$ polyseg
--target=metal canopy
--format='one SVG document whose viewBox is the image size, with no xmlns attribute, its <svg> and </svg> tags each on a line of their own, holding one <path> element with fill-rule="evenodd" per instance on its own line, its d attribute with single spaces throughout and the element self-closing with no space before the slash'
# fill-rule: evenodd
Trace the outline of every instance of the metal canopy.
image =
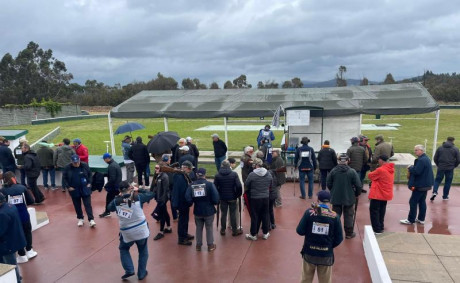
<svg viewBox="0 0 460 283">
<path fill-rule="evenodd" d="M 324 109 L 324 116 L 339 116 L 357 114 L 384 114 L 389 115 L 426 113 L 438 110 L 439 106 L 426 89 L 419 83 L 411 83 L 409 84 L 402 84 L 321 88 L 273 89 L 233 89 L 142 91 L 111 110 L 110 115 L 117 118 L 155 118 L 159 117 L 174 118 L 252 117 L 271 116 L 281 104 L 284 109 L 294 107 L 316 107 Z"/>
</svg>

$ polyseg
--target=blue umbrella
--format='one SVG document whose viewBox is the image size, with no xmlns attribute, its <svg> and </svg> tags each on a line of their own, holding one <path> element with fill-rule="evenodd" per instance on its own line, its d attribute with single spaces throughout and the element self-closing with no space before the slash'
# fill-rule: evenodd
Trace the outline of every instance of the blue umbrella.
<svg viewBox="0 0 460 283">
<path fill-rule="evenodd" d="M 130 132 L 130 136 L 132 131 L 140 130 L 145 128 L 142 124 L 134 122 L 129 122 L 118 127 L 116 131 L 115 130 L 115 134 L 121 134 L 125 133 Z"/>
</svg>

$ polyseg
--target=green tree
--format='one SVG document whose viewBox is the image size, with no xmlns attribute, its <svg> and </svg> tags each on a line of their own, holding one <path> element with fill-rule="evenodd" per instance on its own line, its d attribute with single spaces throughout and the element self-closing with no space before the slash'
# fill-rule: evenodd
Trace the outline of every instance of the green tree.
<svg viewBox="0 0 460 283">
<path fill-rule="evenodd" d="M 347 86 L 347 82 L 345 78 L 344 80 L 344 73 L 348 72 L 346 67 L 341 65 L 338 70 L 338 73 L 336 75 L 336 86 L 339 87 Z"/>
<path fill-rule="evenodd" d="M 257 88 L 260 89 L 264 89 L 265 87 L 264 83 L 261 81 L 259 81 L 257 85 Z"/>
<path fill-rule="evenodd" d="M 265 84 L 265 88 L 270 89 L 275 89 L 279 88 L 279 84 L 277 83 L 273 80 L 269 81 L 266 81 Z"/>
<path fill-rule="evenodd" d="M 365 77 L 364 76 L 360 83 L 361 86 L 364 86 L 369 85 L 369 82 L 367 78 Z"/>
<path fill-rule="evenodd" d="M 195 89 L 195 83 L 189 78 L 187 78 L 182 80 L 182 85 L 183 89 Z"/>
<path fill-rule="evenodd" d="M 383 83 L 386 84 L 395 84 L 396 82 L 393 77 L 391 73 L 388 73 L 386 76 L 386 77 Z"/>
<path fill-rule="evenodd" d="M 303 87 L 303 83 L 300 78 L 296 77 L 291 80 L 292 84 L 292 88 L 301 88 Z"/>
<path fill-rule="evenodd" d="M 291 81 L 285 81 L 284 83 L 283 81 L 282 88 L 293 88 L 293 85 Z"/>
<path fill-rule="evenodd" d="M 219 89 L 219 85 L 215 82 L 213 82 L 211 83 L 209 88 L 212 89 Z"/>
<path fill-rule="evenodd" d="M 252 85 L 247 83 L 247 80 L 246 75 L 243 74 L 233 80 L 233 87 L 236 88 L 252 88 Z"/>
<path fill-rule="evenodd" d="M 232 82 L 228 80 L 229 81 L 226 81 L 224 85 L 224 89 L 230 89 L 234 88 Z"/>
</svg>

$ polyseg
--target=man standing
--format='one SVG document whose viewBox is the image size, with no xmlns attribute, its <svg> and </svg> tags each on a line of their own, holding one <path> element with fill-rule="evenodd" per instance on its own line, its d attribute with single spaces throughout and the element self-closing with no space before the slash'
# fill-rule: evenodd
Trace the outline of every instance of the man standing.
<svg viewBox="0 0 460 283">
<path fill-rule="evenodd" d="M 280 151 L 279 149 L 275 149 L 272 153 L 273 155 L 272 159 L 272 163 L 270 165 L 270 169 L 274 171 L 276 176 L 277 181 L 274 190 L 277 196 L 275 202 L 275 207 L 279 207 L 282 206 L 282 201 L 280 189 L 282 185 L 286 183 L 286 177 L 285 172 L 277 172 L 277 170 L 279 170 L 285 166 L 284 162 L 280 155 Z"/>
<path fill-rule="evenodd" d="M 217 135 L 216 133 L 211 136 L 213 140 L 213 144 L 215 160 L 215 163 L 217 171 L 220 169 L 222 161 L 226 159 L 227 149 L 226 143 L 219 139 L 218 133 Z"/>
<path fill-rule="evenodd" d="M 14 173 L 17 167 L 16 166 L 15 160 L 11 150 L 9 147 L 9 141 L 7 140 L 2 136 L 0 136 L 0 162 L 2 166 L 3 173 L 10 171 Z"/>
<path fill-rule="evenodd" d="M 348 148 L 347 153 L 348 156 L 350 160 L 349 162 L 349 166 L 355 170 L 358 174 L 359 176 L 361 175 L 361 171 L 363 167 L 367 162 L 368 158 L 366 150 L 363 147 L 359 146 L 359 139 L 356 137 L 354 137 L 350 140 L 352 145 Z M 368 192 L 366 190 L 362 190 L 363 194 L 364 193 Z"/>
<path fill-rule="evenodd" d="M 356 202 L 356 198 L 360 195 L 362 187 L 359 177 L 355 170 L 348 166 L 349 157 L 343 152 L 339 157 L 338 164 L 330 173 L 327 178 L 327 186 L 331 193 L 331 204 L 333 205 L 332 209 L 341 217 L 342 213 L 344 216 L 344 228 L 347 240 L 355 237 L 353 218 L 354 216 L 354 212 L 353 208 Z"/>
<path fill-rule="evenodd" d="M 112 201 L 119 193 L 119 186 L 122 179 L 122 174 L 121 169 L 118 163 L 114 161 L 109 153 L 105 153 L 102 158 L 108 165 L 108 174 L 107 172 L 108 182 L 103 186 L 107 192 L 106 199 L 106 204 L 105 211 L 98 216 L 102 218 L 110 216 L 110 212 L 108 206 Z"/>
<path fill-rule="evenodd" d="M 308 178 L 308 196 L 310 200 L 313 195 L 314 172 L 316 169 L 316 158 L 314 150 L 307 144 L 311 141 L 306 137 L 302 137 L 301 142 L 302 146 L 296 150 L 294 164 L 298 168 L 299 172 L 299 179 L 301 195 L 300 198 L 302 199 L 306 199 L 305 184 L 305 174 Z"/>
<path fill-rule="evenodd" d="M 85 163 L 89 164 L 89 155 L 88 148 L 84 145 L 82 144 L 80 139 L 78 138 L 77 138 L 73 140 L 73 143 L 76 154 L 80 157 L 81 162 L 85 162 Z"/>
<path fill-rule="evenodd" d="M 37 155 L 40 161 L 44 188 L 49 190 L 48 181 L 48 175 L 49 173 L 51 184 L 51 189 L 54 190 L 56 189 L 55 178 L 55 170 L 53 157 L 54 155 L 54 150 L 47 145 L 47 141 L 43 140 L 42 143 L 37 151 Z"/>
<path fill-rule="evenodd" d="M 58 147 L 55 152 L 53 157 L 55 168 L 62 171 L 64 170 L 64 168 L 72 162 L 71 157 L 72 155 L 76 154 L 74 149 L 70 146 L 70 141 L 68 138 L 64 138 L 63 141 L 63 145 Z M 64 175 L 62 175 L 61 186 L 62 184 L 62 192 L 65 192 L 67 188 L 68 190 L 68 185 L 65 181 Z"/>
<path fill-rule="evenodd" d="M 40 174 L 41 165 L 36 153 L 29 148 L 31 147 L 27 144 L 23 144 L 22 151 L 24 155 L 24 166 L 22 167 L 25 171 L 27 179 L 27 183 L 29 188 L 34 196 L 35 204 L 41 204 L 45 198 L 43 194 L 40 190 L 37 185 L 37 180 Z"/>
<path fill-rule="evenodd" d="M 421 145 L 415 145 L 414 150 L 415 154 L 418 158 L 414 161 L 414 165 L 408 168 L 410 175 L 408 186 L 412 191 L 412 193 L 409 201 L 410 209 L 407 219 L 399 220 L 403 224 L 410 225 L 416 222 L 423 225 L 425 221 L 426 211 L 427 207 L 426 202 L 427 191 L 431 190 L 434 182 L 434 178 L 432 168 L 431 161 L 425 153 L 425 148 Z M 419 209 L 418 215 L 417 219 L 417 208 Z"/>
<path fill-rule="evenodd" d="M 373 156 L 372 157 L 371 167 L 371 171 L 374 171 L 378 166 L 378 162 L 380 155 L 385 155 L 389 157 L 389 158 L 393 156 L 394 155 L 394 151 L 393 146 L 389 143 L 385 142 L 384 139 L 383 135 L 377 135 L 375 138 L 376 142 Z"/>
<path fill-rule="evenodd" d="M 376 234 L 382 233 L 384 229 L 384 217 L 385 217 L 387 201 L 392 200 L 393 196 L 394 170 L 394 164 L 388 162 L 388 157 L 384 155 L 380 155 L 379 160 L 379 167 L 375 170 L 369 173 L 369 178 L 372 182 L 372 183 L 369 195 L 370 202 L 369 209 L 371 222 L 373 230 Z"/>
<path fill-rule="evenodd" d="M 195 168 L 197 167 L 197 163 L 195 158 L 190 152 L 190 148 L 186 145 L 184 146 L 179 148 L 180 150 L 181 156 L 179 159 L 179 165 L 181 166 L 183 162 L 187 160 L 191 162 Z"/>
<path fill-rule="evenodd" d="M 24 165 L 24 157 L 22 151 L 22 146 L 24 143 L 28 143 L 28 142 L 25 138 L 21 138 L 20 140 L 19 138 L 19 144 L 14 150 L 14 156 L 16 159 L 17 165 L 19 166 Z M 18 169 L 20 170 L 21 178 L 21 184 L 25 186 L 26 186 L 26 177 L 24 169 Z"/>
<path fill-rule="evenodd" d="M 147 190 L 139 189 L 132 187 L 126 180 L 120 183 L 120 195 L 115 198 L 108 206 L 110 211 L 116 211 L 118 216 L 120 229 L 119 238 L 120 242 L 119 247 L 121 263 L 126 273 L 120 278 L 123 280 L 134 275 L 134 267 L 129 250 L 132 245 L 136 244 L 139 253 L 138 264 L 138 270 L 137 274 L 139 280 L 143 280 L 147 276 L 148 272 L 146 268 L 148 257 L 148 244 L 149 230 L 145 216 L 142 208 L 144 203 L 149 201 L 154 197 L 153 193 Z"/>
<path fill-rule="evenodd" d="M 195 237 L 189 234 L 188 233 L 189 211 L 189 206 L 186 201 L 185 195 L 189 185 L 192 181 L 189 175 L 192 173 L 193 166 L 191 162 L 185 160 L 181 167 L 182 172 L 176 173 L 173 178 L 173 182 L 172 203 L 174 209 L 179 211 L 178 226 L 178 245 L 192 245 L 191 239 L 192 241 Z"/>
<path fill-rule="evenodd" d="M 372 150 L 369 144 L 368 143 L 369 139 L 367 136 L 361 135 L 359 136 L 360 140 L 360 144 L 359 145 L 363 147 L 366 150 L 368 158 L 367 162 L 364 164 L 362 170 L 361 168 L 360 178 L 362 184 L 366 176 L 367 171 L 371 170 L 370 169 L 370 165 L 372 160 Z"/>
<path fill-rule="evenodd" d="M 148 151 L 147 146 L 142 143 L 142 139 L 139 135 L 136 139 L 136 143 L 132 145 L 131 150 L 129 153 L 129 158 L 134 161 L 137 173 L 139 188 L 143 188 L 143 184 L 142 178 L 144 174 L 145 186 L 148 187 L 149 185 L 149 178 L 146 171 L 146 167 L 149 166 L 150 161 L 150 157 Z"/>
<path fill-rule="evenodd" d="M 122 150 L 124 161 L 124 162 L 126 169 L 127 179 L 126 179 L 130 184 L 133 182 L 133 178 L 135 169 L 134 161 L 130 159 L 129 154 L 129 153 L 131 149 L 131 143 L 132 141 L 130 136 L 125 136 L 122 142 Z"/>
<path fill-rule="evenodd" d="M 272 141 L 276 139 L 275 138 L 274 133 L 269 129 L 271 129 L 270 125 L 266 124 L 264 128 L 260 130 L 258 135 L 257 140 L 258 147 L 262 146 L 262 144 L 267 143 L 271 144 Z"/>
<path fill-rule="evenodd" d="M 87 214 L 90 227 L 92 228 L 96 226 L 92 210 L 91 199 L 91 194 L 92 192 L 90 188 L 92 179 L 92 175 L 89 168 L 88 163 L 82 162 L 77 154 L 71 155 L 71 163 L 64 168 L 63 177 L 68 185 L 69 186 L 68 190 L 73 202 L 74 208 L 76 212 L 78 221 L 77 226 L 80 227 L 84 225 L 84 218 L 82 209 L 81 205 L 82 201 L 84 206 Z"/>
<path fill-rule="evenodd" d="M 322 190 L 326 190 L 326 184 L 327 176 L 330 172 L 337 164 L 337 156 L 335 150 L 330 147 L 330 143 L 329 140 L 325 140 L 321 150 L 319 151 L 317 160 L 318 158 L 319 167 L 321 175 L 321 186 Z"/>
<path fill-rule="evenodd" d="M 240 159 L 241 172 L 242 176 L 243 183 L 245 182 L 249 174 L 252 172 L 253 168 L 253 160 L 254 148 L 251 146 L 246 146 L 244 149 L 244 154 Z"/>
<path fill-rule="evenodd" d="M 194 140 L 190 137 L 187 137 L 186 140 L 186 144 L 189 148 L 189 153 L 195 157 L 196 164 L 198 164 L 199 151 L 196 145 L 192 143 L 193 141 Z"/>
<path fill-rule="evenodd" d="M 191 183 L 187 189 L 185 198 L 189 206 L 194 205 L 194 212 L 196 227 L 196 250 L 201 251 L 202 242 L 203 226 L 205 226 L 206 232 L 206 240 L 209 252 L 214 251 L 216 248 L 214 241 L 212 225 L 214 220 L 214 215 L 216 211 L 215 205 L 219 204 L 219 195 L 214 184 L 206 180 L 206 170 L 200 167 L 197 171 L 197 180 Z"/>
<path fill-rule="evenodd" d="M 459 150 L 454 144 L 455 137 L 448 137 L 446 141 L 436 151 L 434 157 L 434 162 L 438 168 L 434 185 L 433 190 L 433 194 L 430 200 L 433 201 L 437 195 L 439 186 L 445 175 L 445 181 L 443 191 L 443 200 L 449 200 L 449 193 L 451 185 L 453 178 L 454 168 L 460 164 L 460 155 Z"/>
<path fill-rule="evenodd" d="M 341 225 L 340 216 L 330 209 L 329 204 L 331 197 L 330 193 L 323 190 L 318 193 L 318 204 L 312 204 L 312 208 L 306 210 L 296 229 L 297 233 L 301 236 L 305 236 L 303 247 L 301 252 L 303 260 L 302 278 L 301 283 L 313 282 L 314 275 L 317 270 L 318 273 L 318 283 L 332 283 L 332 266 L 334 263 L 334 256 L 333 249 L 337 247 L 343 240 L 343 235 Z"/>
<path fill-rule="evenodd" d="M 224 160 L 221 165 L 219 172 L 215 175 L 214 180 L 214 184 L 216 187 L 219 194 L 220 199 L 221 219 L 221 225 L 220 234 L 225 236 L 225 231 L 227 224 L 227 212 L 229 209 L 230 215 L 230 219 L 232 230 L 232 235 L 237 236 L 242 234 L 242 231 L 238 229 L 237 224 L 237 220 L 236 216 L 237 210 L 237 200 L 242 194 L 242 186 L 238 174 L 231 169 L 229 161 Z"/>
</svg>

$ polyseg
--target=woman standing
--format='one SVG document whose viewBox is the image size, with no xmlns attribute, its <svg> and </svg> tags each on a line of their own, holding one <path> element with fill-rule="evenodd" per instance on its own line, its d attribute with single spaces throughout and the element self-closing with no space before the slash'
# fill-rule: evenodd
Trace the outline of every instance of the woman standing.
<svg viewBox="0 0 460 283">
<path fill-rule="evenodd" d="M 154 238 L 155 241 L 160 239 L 164 237 L 164 233 L 171 233 L 172 231 L 170 224 L 170 218 L 169 214 L 167 210 L 167 203 L 169 199 L 169 178 L 167 174 L 163 172 L 160 172 L 160 163 L 155 166 L 155 172 L 151 186 L 151 190 L 154 194 L 155 199 L 157 202 L 157 206 L 152 214 L 152 216 L 156 217 L 160 222 L 160 231 Z M 166 223 L 166 228 L 164 227 Z"/>
</svg>

